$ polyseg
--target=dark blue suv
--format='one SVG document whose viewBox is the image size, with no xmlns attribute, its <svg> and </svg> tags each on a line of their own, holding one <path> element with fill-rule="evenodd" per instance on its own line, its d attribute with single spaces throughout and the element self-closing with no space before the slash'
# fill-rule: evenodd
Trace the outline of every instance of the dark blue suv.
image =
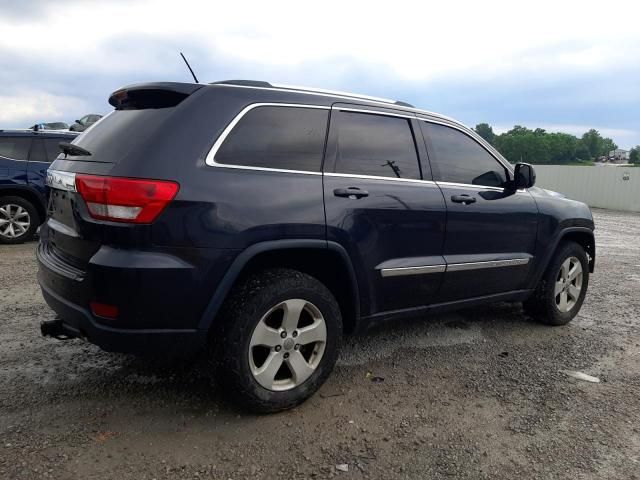
<svg viewBox="0 0 640 480">
<path fill-rule="evenodd" d="M 49 212 L 38 249 L 39 280 L 45 299 L 59 318 L 42 324 L 42 334 L 62 338 L 83 337 L 107 350 L 138 353 L 187 354 L 202 351 L 216 359 L 222 379 L 241 403 L 256 411 L 274 411 L 292 407 L 312 395 L 330 374 L 338 354 L 342 335 L 385 321 L 498 301 L 523 302 L 528 314 L 549 325 L 566 325 L 580 310 L 595 263 L 594 223 L 588 206 L 536 187 L 534 169 L 528 164 L 511 165 L 475 133 L 454 120 L 398 102 L 350 94 L 279 86 L 264 82 L 232 81 L 209 84 L 156 83 L 131 86 L 114 92 L 109 100 L 115 110 L 73 142 L 48 170 Z"/>
<path fill-rule="evenodd" d="M 71 142 L 78 134 L 71 132 L 29 129 L 31 130 L 0 130 L 0 244 L 21 243 L 31 238 L 46 215 L 46 189 L 45 185 L 46 171 L 50 164 L 58 155 L 60 142 Z"/>
</svg>

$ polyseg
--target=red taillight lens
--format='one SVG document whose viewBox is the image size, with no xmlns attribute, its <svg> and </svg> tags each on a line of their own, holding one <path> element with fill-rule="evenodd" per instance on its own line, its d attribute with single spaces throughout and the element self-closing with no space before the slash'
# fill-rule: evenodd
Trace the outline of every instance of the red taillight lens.
<svg viewBox="0 0 640 480">
<path fill-rule="evenodd" d="M 92 311 L 94 315 L 105 318 L 112 319 L 117 319 L 119 312 L 118 306 L 107 304 L 93 301 L 95 302 L 90 302 L 90 306 Z"/>
<path fill-rule="evenodd" d="M 137 179 L 76 174 L 76 188 L 86 203 L 92 218 L 119 222 L 136 223 L 152 223 L 176 195 L 180 186 L 175 182 L 159 180 Z"/>
</svg>

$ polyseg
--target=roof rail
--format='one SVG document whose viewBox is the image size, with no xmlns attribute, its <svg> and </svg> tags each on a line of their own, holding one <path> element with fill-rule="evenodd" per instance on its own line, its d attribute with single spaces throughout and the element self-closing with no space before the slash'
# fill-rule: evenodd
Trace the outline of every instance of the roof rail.
<svg viewBox="0 0 640 480">
<path fill-rule="evenodd" d="M 273 84 L 273 87 L 286 89 L 320 93 L 325 94 L 343 96 L 386 103 L 394 104 L 407 107 L 416 108 L 405 102 L 385 98 L 340 91 L 300 86 L 281 84 Z"/>
<path fill-rule="evenodd" d="M 209 84 L 237 85 L 244 86 L 248 86 L 268 88 L 272 88 L 274 86 L 269 83 L 264 81 L 244 80 L 224 80 L 222 81 L 212 82 Z"/>
<path fill-rule="evenodd" d="M 373 101 L 392 104 L 405 107 L 414 108 L 414 106 L 406 102 L 372 96 L 357 94 L 348 92 L 292 85 L 282 84 L 273 84 L 264 81 L 244 80 L 226 80 L 224 81 L 212 82 L 211 84 L 233 85 L 253 87 L 271 88 L 293 90 L 323 94 L 341 96 Z"/>
</svg>

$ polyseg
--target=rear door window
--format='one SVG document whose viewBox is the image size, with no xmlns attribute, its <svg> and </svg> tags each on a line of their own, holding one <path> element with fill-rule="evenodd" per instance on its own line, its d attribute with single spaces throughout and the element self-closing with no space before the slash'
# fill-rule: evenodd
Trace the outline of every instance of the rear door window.
<svg viewBox="0 0 640 480">
<path fill-rule="evenodd" d="M 396 178 L 421 179 L 417 152 L 409 118 L 354 112 L 340 111 L 337 120 L 338 133 L 335 172 L 341 173 Z"/>
<path fill-rule="evenodd" d="M 49 138 L 44 140 L 45 147 L 47 154 L 47 161 L 51 162 L 56 159 L 60 152 L 59 143 L 65 141 L 70 143 L 73 139 L 71 138 L 67 139 L 63 138 Z"/>
<path fill-rule="evenodd" d="M 328 109 L 321 108 L 278 106 L 260 106 L 250 110 L 241 118 L 222 143 L 215 155 L 215 161 L 220 164 L 249 166 L 254 167 L 316 172 L 321 169 L 328 117 Z"/>
<path fill-rule="evenodd" d="M 59 147 L 59 143 L 66 140 L 63 138 L 39 138 L 34 140 L 29 156 L 29 161 L 47 162 L 51 162 L 56 159 L 56 158 L 60 152 Z"/>
<path fill-rule="evenodd" d="M 29 152 L 31 146 L 32 138 L 28 137 L 0 137 L 0 156 L 18 160 L 27 160 Z"/>
<path fill-rule="evenodd" d="M 474 139 L 458 130 L 447 126 L 421 121 L 422 127 L 431 147 L 429 154 L 434 180 L 446 182 L 497 187 L 503 187 L 507 179 L 507 172 L 504 166 Z"/>
<path fill-rule="evenodd" d="M 29 160 L 32 161 L 43 162 L 47 162 L 47 156 L 44 141 L 38 138 L 33 140 L 33 144 L 29 156 Z"/>
</svg>

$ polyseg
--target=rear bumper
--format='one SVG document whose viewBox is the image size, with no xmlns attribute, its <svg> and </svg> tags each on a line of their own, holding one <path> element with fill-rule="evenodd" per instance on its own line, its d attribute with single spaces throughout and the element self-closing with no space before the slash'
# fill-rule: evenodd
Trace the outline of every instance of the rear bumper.
<svg viewBox="0 0 640 480">
<path fill-rule="evenodd" d="M 182 357 L 193 355 L 201 350 L 206 343 L 207 334 L 203 331 L 192 329 L 124 329 L 108 327 L 97 322 L 89 311 L 64 299 L 45 286 L 40 281 L 43 296 L 48 305 L 58 314 L 60 323 L 56 324 L 54 328 L 43 328 L 43 335 L 47 329 L 51 337 L 55 333 L 71 337 L 83 338 L 107 351 L 142 354 L 159 354 Z"/>
</svg>

